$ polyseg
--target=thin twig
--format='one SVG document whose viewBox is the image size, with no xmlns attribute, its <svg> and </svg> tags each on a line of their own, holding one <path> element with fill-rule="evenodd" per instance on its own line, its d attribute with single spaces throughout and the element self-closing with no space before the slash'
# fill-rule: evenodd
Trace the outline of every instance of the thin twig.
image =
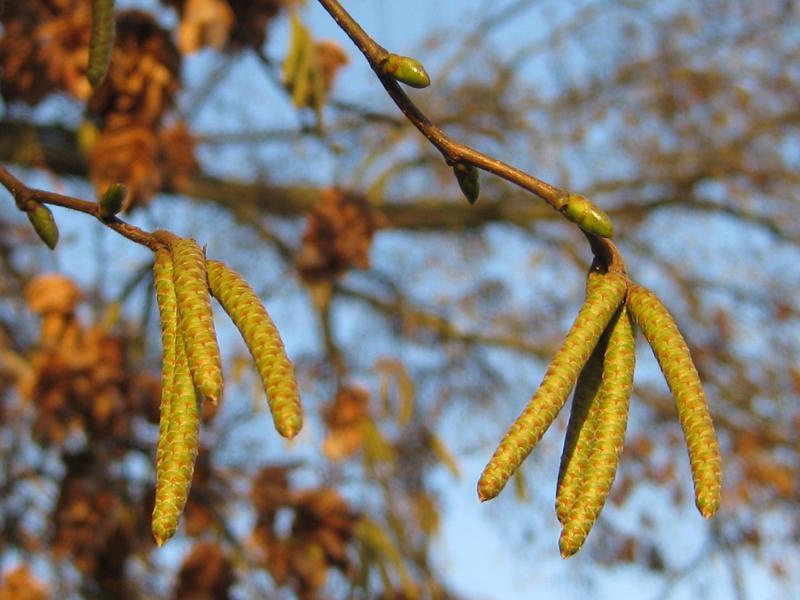
<svg viewBox="0 0 800 600">
<path fill-rule="evenodd" d="M 145 246 L 154 251 L 163 245 L 155 236 L 139 228 L 114 217 L 109 218 L 101 216 L 99 204 L 69 196 L 28 187 L 13 175 L 0 164 L 0 185 L 4 186 L 12 195 L 20 211 L 27 211 L 30 202 L 36 202 L 63 207 L 93 216 L 106 226 L 135 243 Z"/>
<path fill-rule="evenodd" d="M 398 82 L 391 76 L 384 73 L 382 66 L 390 53 L 374 40 L 344 8 L 338 0 L 317 0 L 363 54 L 388 94 L 410 122 L 438 149 L 448 165 L 463 164 L 472 166 L 494 174 L 532 193 L 545 201 L 555 210 L 560 211 L 566 206 L 569 196 L 568 192 L 543 181 L 525 172 L 452 139 L 430 120 L 405 93 Z M 624 265 L 613 242 L 587 234 L 594 253 L 609 267 L 624 273 Z"/>
</svg>

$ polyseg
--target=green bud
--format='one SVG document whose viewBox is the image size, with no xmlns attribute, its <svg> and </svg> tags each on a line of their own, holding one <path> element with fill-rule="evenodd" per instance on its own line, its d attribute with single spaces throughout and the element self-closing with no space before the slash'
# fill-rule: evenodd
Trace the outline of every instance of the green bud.
<svg viewBox="0 0 800 600">
<path fill-rule="evenodd" d="M 384 74 L 391 76 L 398 81 L 415 88 L 424 88 L 430 86 L 430 78 L 422 64 L 416 59 L 395 54 L 391 54 L 382 62 L 381 67 Z"/>
<path fill-rule="evenodd" d="M 118 183 L 114 183 L 108 187 L 102 195 L 99 202 L 100 214 L 103 218 L 111 218 L 122 210 L 123 205 L 127 196 L 128 191 L 125 185 Z"/>
<path fill-rule="evenodd" d="M 479 175 L 478 171 L 474 166 L 462 163 L 457 163 L 453 165 L 453 170 L 460 188 L 470 204 L 474 204 L 478 199 L 480 190 Z"/>
<path fill-rule="evenodd" d="M 577 224 L 583 230 L 588 233 L 602 237 L 609 238 L 613 236 L 613 225 L 608 215 L 587 198 L 579 194 L 570 194 L 566 203 L 561 210 L 566 217 L 571 221 Z"/>
<path fill-rule="evenodd" d="M 39 238 L 52 250 L 57 244 L 59 237 L 59 232 L 55 221 L 51 211 L 43 204 L 35 201 L 31 201 L 28 206 L 27 215 Z"/>
</svg>

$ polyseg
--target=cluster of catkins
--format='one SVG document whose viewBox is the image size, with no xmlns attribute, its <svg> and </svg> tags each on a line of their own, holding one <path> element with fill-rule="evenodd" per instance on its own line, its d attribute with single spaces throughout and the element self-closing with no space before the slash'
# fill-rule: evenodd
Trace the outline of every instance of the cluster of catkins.
<svg viewBox="0 0 800 600">
<path fill-rule="evenodd" d="M 556 510 L 562 529 L 559 545 L 563 557 L 574 555 L 583 544 L 603 507 L 616 473 L 626 427 L 635 365 L 635 341 L 634 322 L 639 326 L 652 349 L 673 395 L 688 448 L 697 506 L 703 517 L 710 518 L 719 508 L 721 491 L 721 457 L 705 394 L 685 341 L 668 311 L 653 292 L 632 282 L 623 274 L 602 269 L 594 265 L 588 276 L 585 302 L 558 352 L 547 369 L 540 387 L 508 431 L 481 475 L 478 485 L 478 497 L 484 502 L 495 497 L 548 429 L 565 403 L 571 390 L 575 389 L 557 483 Z"/>
<path fill-rule="evenodd" d="M 278 331 L 254 291 L 240 275 L 219 261 L 206 260 L 205 253 L 194 240 L 178 237 L 168 232 L 159 231 L 154 234 L 165 246 L 156 251 L 154 266 L 154 281 L 161 322 L 163 353 L 160 429 L 156 457 L 156 495 L 152 521 L 152 531 L 159 546 L 174 535 L 188 495 L 197 454 L 200 401 L 205 400 L 216 403 L 222 395 L 223 383 L 221 360 L 214 327 L 210 297 L 216 298 L 240 332 L 256 363 L 277 431 L 286 438 L 295 437 L 302 425 L 302 411 L 293 367 L 286 354 Z"/>
</svg>

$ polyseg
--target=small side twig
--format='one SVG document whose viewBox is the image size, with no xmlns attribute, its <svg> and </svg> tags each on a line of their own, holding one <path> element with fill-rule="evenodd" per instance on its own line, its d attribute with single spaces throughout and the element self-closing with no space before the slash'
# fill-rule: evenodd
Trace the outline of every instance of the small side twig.
<svg viewBox="0 0 800 600">
<path fill-rule="evenodd" d="M 105 217 L 101 213 L 99 204 L 69 196 L 29 187 L 23 183 L 4 167 L 0 165 L 0 184 L 10 192 L 14 199 L 19 210 L 27 211 L 30 202 L 36 202 L 63 207 L 93 216 L 103 224 L 124 237 L 138 244 L 143 245 L 154 251 L 163 245 L 154 235 L 124 221 L 116 217 Z"/>
</svg>

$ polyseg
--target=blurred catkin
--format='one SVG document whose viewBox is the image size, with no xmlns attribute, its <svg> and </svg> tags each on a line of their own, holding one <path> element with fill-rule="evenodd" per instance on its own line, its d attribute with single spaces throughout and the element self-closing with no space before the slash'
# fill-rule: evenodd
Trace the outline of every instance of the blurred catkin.
<svg viewBox="0 0 800 600">
<path fill-rule="evenodd" d="M 586 461 L 579 492 L 565 521 L 559 543 L 562 555 L 566 557 L 575 553 L 583 544 L 601 511 L 609 494 L 616 472 L 624 441 L 635 366 L 635 339 L 633 325 L 624 305 L 609 327 L 608 341 L 603 363 L 602 381 L 596 400 L 598 411 L 594 433 Z"/>
<path fill-rule="evenodd" d="M 176 343 L 176 363 L 174 375 L 173 394 L 171 399 L 167 431 L 162 459 L 162 470 L 156 482 L 156 495 L 152 521 L 152 531 L 156 541 L 159 546 L 172 537 L 177 529 L 180 516 L 187 501 L 197 455 L 199 422 L 199 400 L 190 373 L 182 338 L 179 334 Z"/>
<path fill-rule="evenodd" d="M 653 292 L 641 286 L 633 284 L 629 291 L 627 301 L 628 309 L 649 343 L 653 351 L 675 400 L 677 411 L 687 444 L 694 486 L 696 504 L 702 516 L 709 518 L 714 515 L 719 506 L 721 497 L 722 471 L 720 450 L 712 422 L 706 397 L 698 374 L 685 341 L 673 319 L 663 304 Z"/>
<path fill-rule="evenodd" d="M 92 0 L 91 4 L 92 12 L 92 24 L 89 53 L 89 60 L 87 78 L 93 87 L 98 85 L 105 77 L 111 58 L 115 34 L 114 0 Z"/>
<path fill-rule="evenodd" d="M 174 278 L 178 309 L 179 331 L 185 342 L 185 347 L 192 379 L 203 396 L 215 403 L 222 395 L 223 381 L 220 352 L 217 342 L 207 281 L 205 254 L 193 239 L 177 238 L 170 245 L 174 267 Z"/>
<path fill-rule="evenodd" d="M 501 491 L 510 477 L 535 446 L 552 423 L 563 406 L 579 375 L 609 322 L 624 299 L 627 283 L 625 276 L 610 272 L 600 278 L 597 285 L 590 288 L 585 301 L 577 316 L 560 349 L 547 369 L 542 382 L 524 410 L 508 430 L 483 472 L 478 484 L 478 494 L 481 501 L 493 498 Z"/>
<path fill-rule="evenodd" d="M 240 332 L 257 366 L 277 431 L 284 437 L 293 438 L 302 427 L 303 415 L 293 366 L 286 353 L 278 331 L 258 297 L 242 276 L 220 261 L 208 260 L 207 265 L 208 283 L 213 296 L 217 298 Z"/>
</svg>

